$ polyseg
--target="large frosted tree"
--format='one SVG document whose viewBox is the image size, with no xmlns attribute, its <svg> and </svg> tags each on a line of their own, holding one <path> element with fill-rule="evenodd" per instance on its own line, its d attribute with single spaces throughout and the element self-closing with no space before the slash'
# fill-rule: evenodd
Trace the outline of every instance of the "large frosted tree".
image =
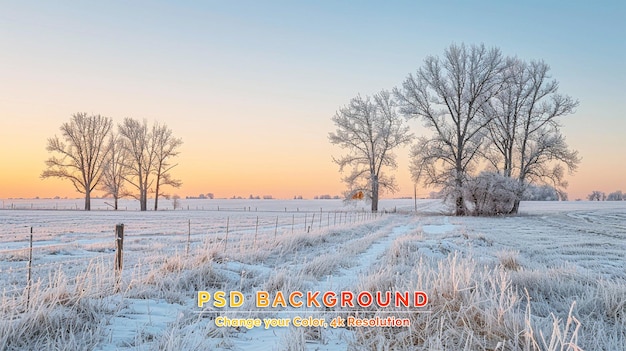
<svg viewBox="0 0 626 351">
<path fill-rule="evenodd" d="M 179 147 L 183 144 L 182 139 L 174 137 L 171 130 L 166 125 L 162 125 L 155 123 L 152 129 L 152 143 L 154 147 L 155 156 L 154 161 L 154 173 L 156 178 L 155 183 L 155 195 L 154 210 L 158 210 L 158 204 L 159 196 L 162 196 L 162 187 L 166 185 L 177 188 L 183 185 L 181 181 L 173 178 L 170 172 L 177 164 L 172 164 L 172 159 L 179 154 Z"/>
<path fill-rule="evenodd" d="M 400 88 L 394 89 L 394 94 L 400 106 L 401 113 L 408 118 L 418 118 L 423 121 L 426 127 L 433 131 L 433 136 L 419 138 L 417 144 L 411 150 L 412 162 L 411 169 L 414 180 L 441 187 L 454 199 L 456 215 L 465 215 L 467 211 L 463 191 L 464 186 L 479 157 L 480 146 L 484 139 L 486 127 L 491 121 L 492 116 L 484 113 L 485 107 L 493 96 L 503 87 L 503 72 L 508 64 L 498 48 L 487 49 L 484 45 L 466 47 L 465 45 L 452 45 L 444 51 L 443 57 L 430 56 L 426 58 L 422 67 L 418 69 L 415 75 L 409 75 Z"/>
<path fill-rule="evenodd" d="M 343 180 L 348 186 L 348 197 L 357 193 L 364 194 L 371 200 L 371 210 L 375 213 L 378 209 L 379 194 L 383 190 L 396 191 L 395 177 L 383 174 L 383 168 L 392 169 L 397 167 L 395 156 L 393 150 L 402 145 L 409 143 L 412 137 L 409 131 L 409 127 L 404 124 L 402 117 L 398 115 L 396 105 L 389 92 L 383 91 L 371 97 L 364 97 L 358 96 L 352 99 L 348 105 L 341 108 L 332 119 L 336 127 L 336 131 L 328 134 L 330 142 L 348 151 L 348 153 L 338 158 L 333 158 L 334 162 L 338 164 L 341 172 L 347 167 L 352 168 L 350 173 Z"/>
<path fill-rule="evenodd" d="M 41 178 L 59 178 L 69 180 L 77 191 L 85 195 L 85 210 L 91 210 L 91 193 L 99 184 L 107 160 L 108 148 L 107 139 L 111 132 L 113 124 L 111 118 L 98 115 L 88 115 L 84 113 L 77 113 L 71 116 L 70 121 L 62 124 L 60 128 L 62 137 L 56 136 L 48 139 L 47 150 L 55 154 L 46 161 L 47 168 L 41 174 Z"/>
<path fill-rule="evenodd" d="M 171 131 L 167 126 L 156 123 L 149 129 L 146 119 L 141 122 L 127 117 L 119 127 L 119 134 L 123 139 L 123 143 L 126 154 L 126 181 L 138 192 L 135 196 L 139 201 L 141 210 L 146 212 L 148 195 L 152 191 L 155 195 L 155 210 L 158 210 L 158 199 L 161 194 L 161 186 L 168 185 L 176 187 L 180 186 L 181 182 L 171 177 L 170 172 L 175 165 L 170 161 L 179 154 L 178 148 L 182 144 L 182 140 L 173 136 Z"/>
<path fill-rule="evenodd" d="M 147 211 L 147 204 L 148 192 L 153 182 L 151 175 L 153 171 L 155 156 L 155 152 L 151 138 L 151 134 L 145 119 L 141 122 L 131 118 L 125 118 L 123 122 L 119 127 L 119 134 L 123 139 L 123 144 L 128 156 L 125 166 L 127 169 L 126 181 L 138 192 L 135 196 L 140 202 L 140 211 Z"/>
<path fill-rule="evenodd" d="M 567 184 L 564 179 L 565 170 L 574 171 L 580 161 L 577 152 L 569 149 L 560 130 L 559 119 L 574 112 L 578 102 L 570 97 L 559 93 L 557 81 L 550 78 L 549 67 L 544 61 L 532 61 L 528 63 L 515 58 L 504 73 L 506 83 L 490 102 L 486 111 L 492 115 L 492 122 L 488 127 L 488 140 L 486 152 L 487 159 L 501 174 L 518 180 L 517 198 L 510 213 L 517 213 L 524 192 L 530 184 L 548 184 L 561 191 Z"/>
</svg>

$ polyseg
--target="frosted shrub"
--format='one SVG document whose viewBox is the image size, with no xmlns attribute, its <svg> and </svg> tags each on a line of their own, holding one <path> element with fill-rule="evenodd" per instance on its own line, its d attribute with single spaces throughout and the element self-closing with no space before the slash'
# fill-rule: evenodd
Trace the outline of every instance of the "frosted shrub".
<svg viewBox="0 0 626 351">
<path fill-rule="evenodd" d="M 553 187 L 548 185 L 544 185 L 538 186 L 531 184 L 529 184 L 524 191 L 523 195 L 521 200 L 530 201 L 559 201 L 559 192 Z"/>
<path fill-rule="evenodd" d="M 473 215 L 494 215 L 510 213 L 518 196 L 519 183 L 515 180 L 492 172 L 482 172 L 476 177 L 468 179 L 464 188 L 465 196 L 471 203 Z"/>
</svg>

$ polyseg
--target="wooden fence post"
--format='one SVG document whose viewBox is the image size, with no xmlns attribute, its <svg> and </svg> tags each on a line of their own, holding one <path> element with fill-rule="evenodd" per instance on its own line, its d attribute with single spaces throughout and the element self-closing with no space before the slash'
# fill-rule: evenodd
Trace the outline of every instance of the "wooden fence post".
<svg viewBox="0 0 626 351">
<path fill-rule="evenodd" d="M 30 227 L 29 252 L 28 271 L 27 280 L 27 302 L 26 307 L 27 311 L 29 309 L 30 295 L 32 276 L 32 262 L 33 240 L 33 227 Z"/>
<path fill-rule="evenodd" d="M 322 217 L 323 211 L 321 207 L 320 209 L 320 220 L 319 227 L 320 231 L 322 227 Z"/>
<path fill-rule="evenodd" d="M 114 263 L 114 267 L 116 276 L 116 291 L 120 292 L 119 291 L 121 280 L 121 276 L 123 265 L 123 250 L 124 228 L 124 224 L 117 224 L 115 228 L 116 244 L 116 254 Z"/>
<path fill-rule="evenodd" d="M 189 218 L 188 223 L 188 234 L 187 243 L 186 252 L 187 256 L 189 254 L 190 246 L 191 228 L 191 223 Z"/>
</svg>

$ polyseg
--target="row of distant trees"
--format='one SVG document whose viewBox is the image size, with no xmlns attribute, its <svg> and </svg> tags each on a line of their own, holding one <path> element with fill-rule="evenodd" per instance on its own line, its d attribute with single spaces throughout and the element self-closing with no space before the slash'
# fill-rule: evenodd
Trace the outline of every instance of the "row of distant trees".
<svg viewBox="0 0 626 351">
<path fill-rule="evenodd" d="M 182 139 L 174 137 L 172 131 L 167 126 L 155 122 L 149 127 L 146 120 L 140 121 L 127 117 L 115 129 L 112 118 L 99 115 L 89 115 L 85 113 L 75 113 L 69 121 L 60 125 L 61 135 L 48 138 L 47 149 L 52 155 L 46 162 L 46 169 L 41 173 L 41 178 L 57 178 L 69 180 L 77 191 L 85 195 L 85 210 L 90 210 L 91 194 L 96 189 L 104 191 L 106 196 L 111 196 L 114 200 L 113 206 L 117 211 L 119 198 L 131 196 L 139 200 L 141 210 L 146 212 L 148 193 L 154 193 L 154 210 L 158 210 L 158 199 L 164 196 L 163 187 L 168 186 L 177 188 L 181 186 L 181 181 L 172 177 L 171 170 L 177 165 L 172 161 L 179 153 L 179 148 L 182 144 Z"/>
<path fill-rule="evenodd" d="M 602 191 L 594 190 L 587 197 L 588 200 L 593 201 L 626 201 L 626 194 L 619 190 L 608 194 L 608 195 Z"/>
<path fill-rule="evenodd" d="M 399 87 L 370 96 L 353 98 L 349 104 L 339 109 L 332 119 L 337 129 L 329 134 L 330 142 L 347 150 L 347 154 L 334 159 L 341 171 L 350 166 L 351 172 L 343 179 L 348 186 L 346 199 L 363 192 L 372 202 L 372 211 L 377 211 L 379 192 L 383 190 L 394 192 L 397 188 L 393 176 L 386 174 L 385 170 L 396 168 L 394 148 L 411 143 L 414 137 L 405 121 L 412 119 L 420 119 L 433 134 L 417 138 L 410 152 L 411 160 L 410 171 L 415 182 L 421 182 L 426 186 L 442 189 L 444 194 L 454 205 L 456 215 L 476 214 L 517 213 L 520 202 L 531 185 L 549 185 L 557 189 L 561 198 L 565 198 L 565 173 L 574 171 L 581 160 L 576 151 L 569 149 L 561 132 L 559 119 L 574 112 L 579 102 L 558 92 L 558 83 L 550 77 L 548 65 L 542 61 L 525 61 L 515 57 L 505 57 L 497 47 L 489 49 L 482 45 L 466 46 L 462 44 L 448 47 L 442 57 L 429 56 L 415 74 L 410 74 Z"/>
</svg>

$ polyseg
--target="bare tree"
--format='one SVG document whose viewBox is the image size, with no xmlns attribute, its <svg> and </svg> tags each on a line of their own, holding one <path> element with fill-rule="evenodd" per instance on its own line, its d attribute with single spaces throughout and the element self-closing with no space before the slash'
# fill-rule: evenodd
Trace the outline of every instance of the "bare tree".
<svg viewBox="0 0 626 351">
<path fill-rule="evenodd" d="M 96 187 L 100 181 L 108 151 L 106 140 L 112 128 L 112 119 L 99 115 L 88 115 L 84 113 L 76 113 L 71 118 L 69 122 L 63 123 L 60 129 L 62 133 L 61 139 L 57 136 L 48 139 L 47 151 L 59 154 L 59 156 L 53 156 L 46 161 L 47 169 L 42 172 L 41 177 L 46 178 L 54 177 L 64 179 L 69 179 L 78 192 L 85 194 L 85 210 L 91 210 L 91 193 Z"/>
<path fill-rule="evenodd" d="M 618 190 L 609 194 L 608 195 L 606 199 L 608 201 L 622 201 L 626 198 L 625 197 L 622 191 Z"/>
<path fill-rule="evenodd" d="M 175 194 L 171 197 L 172 201 L 172 206 L 174 211 L 175 210 L 179 208 L 181 204 L 180 203 L 180 196 L 176 194 Z"/>
<path fill-rule="evenodd" d="M 346 167 L 352 167 L 352 172 L 344 178 L 349 188 L 348 194 L 350 198 L 354 193 L 366 194 L 371 201 L 371 210 L 375 213 L 378 209 L 379 191 L 386 189 L 393 192 L 397 188 L 393 177 L 382 174 L 383 167 L 392 169 L 397 167 L 395 156 L 391 151 L 397 147 L 410 142 L 412 136 L 396 110 L 395 102 L 387 91 L 382 91 L 372 97 L 363 98 L 359 96 L 352 99 L 348 105 L 340 109 L 332 119 L 337 128 L 334 133 L 329 133 L 329 139 L 331 143 L 348 150 L 348 154 L 338 158 L 333 158 L 334 162 L 338 164 L 341 172 Z"/>
<path fill-rule="evenodd" d="M 155 123 L 152 130 L 152 142 L 155 151 L 154 166 L 154 172 L 156 177 L 154 210 L 158 210 L 158 199 L 161 194 L 160 191 L 162 186 L 167 185 L 177 188 L 181 186 L 182 182 L 179 180 L 172 178 L 169 172 L 178 164 L 172 164 L 171 159 L 179 154 L 178 148 L 183 144 L 182 139 L 173 137 L 172 132 L 167 126 Z"/>
<path fill-rule="evenodd" d="M 140 201 L 140 211 L 147 211 L 147 202 L 148 192 L 153 183 L 151 176 L 155 162 L 156 154 L 151 134 L 146 121 L 140 122 L 131 118 L 125 118 L 123 123 L 119 127 L 119 134 L 123 139 L 124 148 L 128 154 L 127 164 L 126 162 L 127 173 L 126 178 L 127 182 L 137 189 L 138 193 L 135 197 Z"/>
<path fill-rule="evenodd" d="M 593 190 L 592 193 L 587 196 L 588 200 L 593 201 L 604 201 L 606 200 L 606 196 L 605 193 L 597 190 Z"/>
<path fill-rule="evenodd" d="M 127 163 L 128 165 L 128 155 L 127 151 L 124 147 L 124 140 L 119 135 L 112 133 L 108 142 L 108 148 L 109 152 L 103 169 L 102 180 L 100 190 L 104 191 L 106 196 L 112 196 L 114 199 L 114 210 L 118 210 L 118 200 L 124 196 L 128 195 L 124 186 L 128 172 Z"/>
<path fill-rule="evenodd" d="M 173 137 L 171 131 L 167 126 L 156 123 L 150 128 L 145 120 L 141 122 L 127 117 L 119 127 L 119 133 L 123 140 L 123 144 L 127 154 L 126 171 L 125 180 L 139 192 L 135 196 L 140 202 L 140 209 L 146 212 L 148 195 L 154 185 L 155 201 L 154 210 L 158 210 L 158 200 L 161 195 L 161 186 L 168 185 L 178 188 L 182 183 L 178 180 L 172 178 L 169 172 L 177 165 L 171 163 L 171 159 L 179 154 L 178 147 L 183 144 L 181 139 Z"/>
<path fill-rule="evenodd" d="M 496 169 L 501 170 L 504 176 L 516 178 L 519 182 L 517 199 L 510 213 L 517 213 L 524 190 L 531 183 L 549 183 L 562 193 L 567 184 L 564 180 L 564 166 L 571 172 L 575 170 L 580 160 L 576 151 L 569 150 L 564 138 L 560 132 L 559 118 L 574 112 L 578 102 L 570 97 L 558 94 L 558 83 L 549 76 L 549 66 L 542 61 L 533 61 L 529 63 L 519 60 L 512 60 L 505 74 L 507 82 L 485 109 L 494 118 L 488 127 L 489 131 L 488 159 Z"/>
<path fill-rule="evenodd" d="M 456 215 L 465 215 L 467 211 L 463 191 L 463 187 L 472 168 L 477 162 L 480 146 L 484 138 L 485 128 L 491 121 L 491 117 L 483 113 L 484 107 L 503 85 L 503 72 L 506 67 L 506 61 L 498 48 L 486 49 L 484 45 L 468 47 L 454 44 L 445 50 L 443 58 L 431 56 L 425 59 L 424 65 L 406 79 L 401 87 L 393 90 L 401 108 L 401 113 L 408 118 L 421 118 L 427 127 L 435 132 L 432 138 L 420 138 L 411 151 L 412 161 L 411 169 L 414 180 L 423 182 L 427 185 L 441 186 L 454 199 Z"/>
</svg>

